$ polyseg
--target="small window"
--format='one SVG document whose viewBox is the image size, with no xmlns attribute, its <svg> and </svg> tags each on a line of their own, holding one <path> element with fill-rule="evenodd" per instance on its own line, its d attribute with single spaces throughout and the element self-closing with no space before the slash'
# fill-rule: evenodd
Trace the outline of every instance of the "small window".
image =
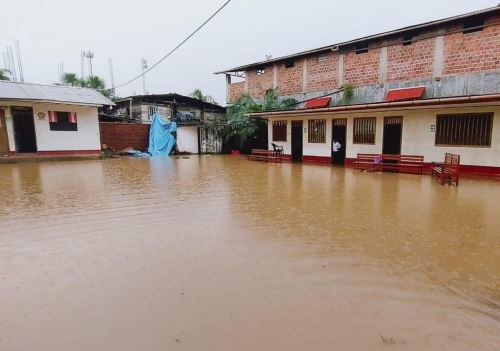
<svg viewBox="0 0 500 351">
<path fill-rule="evenodd" d="M 257 75 L 261 75 L 265 73 L 265 68 L 263 67 L 258 68 L 256 69 L 256 73 Z"/>
<path fill-rule="evenodd" d="M 436 126 L 435 144 L 442 146 L 481 146 L 486 147 L 491 146 L 491 140 L 493 121 L 493 113 L 476 113 L 472 114 L 457 114 L 437 115 Z"/>
<path fill-rule="evenodd" d="M 403 37 L 403 46 L 409 46 L 413 44 L 414 33 L 405 33 Z"/>
<path fill-rule="evenodd" d="M 49 111 L 49 123 L 51 131 L 77 131 L 77 118 L 76 113 L 70 112 Z"/>
<path fill-rule="evenodd" d="M 293 68 L 295 64 L 295 61 L 293 59 L 285 61 L 285 68 Z"/>
<path fill-rule="evenodd" d="M 475 32 L 483 30 L 485 22 L 483 17 L 474 17 L 466 20 L 465 21 L 463 27 L 463 33 L 466 34 Z"/>
<path fill-rule="evenodd" d="M 353 144 L 375 144 L 376 121 L 376 117 L 368 117 L 364 118 L 354 118 Z"/>
<path fill-rule="evenodd" d="M 368 47 L 368 43 L 366 41 L 362 41 L 356 45 L 356 54 L 360 54 L 367 53 L 369 49 Z"/>
<path fill-rule="evenodd" d="M 272 124 L 272 131 L 273 141 L 284 142 L 288 141 L 287 140 L 287 121 L 273 121 Z"/>
<path fill-rule="evenodd" d="M 326 120 L 324 119 L 319 119 L 317 120 L 309 120 L 308 123 L 308 142 L 311 143 L 325 143 L 326 141 Z"/>
</svg>

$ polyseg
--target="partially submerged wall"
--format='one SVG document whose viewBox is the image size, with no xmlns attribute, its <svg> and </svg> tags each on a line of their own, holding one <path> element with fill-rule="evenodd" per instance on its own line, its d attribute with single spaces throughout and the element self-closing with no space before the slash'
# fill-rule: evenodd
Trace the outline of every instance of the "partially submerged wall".
<svg viewBox="0 0 500 351">
<path fill-rule="evenodd" d="M 113 123 L 105 123 L 99 122 L 101 139 L 101 144 L 107 144 L 108 146 L 117 150 L 121 150 L 130 147 L 142 151 L 147 149 L 149 144 L 149 133 L 150 125 L 148 124 Z"/>
</svg>

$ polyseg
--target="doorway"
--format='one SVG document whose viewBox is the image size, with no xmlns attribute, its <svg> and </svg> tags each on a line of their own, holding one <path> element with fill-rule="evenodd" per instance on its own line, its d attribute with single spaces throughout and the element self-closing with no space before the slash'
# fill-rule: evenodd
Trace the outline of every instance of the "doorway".
<svg viewBox="0 0 500 351">
<path fill-rule="evenodd" d="M 11 110 L 15 137 L 16 147 L 16 151 L 20 153 L 33 153 L 37 151 L 36 142 L 36 138 L 33 114 L 32 108 L 28 107 L 13 107 Z"/>
<path fill-rule="evenodd" d="M 299 162 L 303 161 L 302 160 L 303 152 L 303 121 L 292 121 L 292 138 L 291 142 L 292 156 L 292 161 Z"/>
<path fill-rule="evenodd" d="M 401 154 L 402 140 L 402 117 L 385 117 L 384 120 L 383 148 L 382 150 L 383 154 L 396 155 Z"/>
<path fill-rule="evenodd" d="M 332 135 L 331 156 L 332 164 L 337 165 L 345 165 L 346 155 L 347 131 L 347 119 L 334 119 L 332 122 Z"/>
<path fill-rule="evenodd" d="M 10 151 L 9 146 L 8 140 L 7 129 L 5 118 L 5 111 L 4 109 L 0 109 L 0 156 L 9 152 Z"/>
</svg>

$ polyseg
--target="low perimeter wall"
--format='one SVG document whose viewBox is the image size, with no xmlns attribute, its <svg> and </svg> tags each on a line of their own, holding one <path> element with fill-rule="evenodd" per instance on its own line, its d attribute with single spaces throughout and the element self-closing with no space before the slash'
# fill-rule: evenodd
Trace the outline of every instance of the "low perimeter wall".
<svg viewBox="0 0 500 351">
<path fill-rule="evenodd" d="M 101 144 L 105 144 L 117 150 L 121 150 L 130 147 L 142 151 L 148 149 L 149 139 L 149 135 L 150 125 L 146 124 L 115 123 L 101 122 L 99 124 L 100 128 Z"/>
</svg>

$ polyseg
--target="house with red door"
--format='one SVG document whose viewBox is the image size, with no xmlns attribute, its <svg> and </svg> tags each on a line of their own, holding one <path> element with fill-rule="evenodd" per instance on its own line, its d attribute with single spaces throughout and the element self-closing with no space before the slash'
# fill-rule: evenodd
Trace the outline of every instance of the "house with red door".
<svg viewBox="0 0 500 351">
<path fill-rule="evenodd" d="M 452 17 L 415 25 L 281 57 L 243 65 L 217 72 L 226 76 L 227 102 L 230 104 L 246 93 L 256 100 L 263 99 L 268 89 L 275 89 L 280 98 L 294 98 L 300 102 L 292 109 L 285 111 L 266 111 L 248 115 L 268 120 L 269 149 L 275 144 L 282 146 L 286 157 L 301 162 L 313 162 L 351 165 L 359 153 L 406 155 L 422 155 L 426 164 L 443 161 L 445 153 L 461 154 L 462 172 L 500 175 L 500 6 Z"/>
<path fill-rule="evenodd" d="M 98 116 L 98 108 L 104 105 L 114 105 L 113 102 L 95 90 L 86 88 L 0 81 L 0 155 L 20 156 L 24 155 L 37 156 L 84 156 L 100 155 L 101 147 Z"/>
</svg>

